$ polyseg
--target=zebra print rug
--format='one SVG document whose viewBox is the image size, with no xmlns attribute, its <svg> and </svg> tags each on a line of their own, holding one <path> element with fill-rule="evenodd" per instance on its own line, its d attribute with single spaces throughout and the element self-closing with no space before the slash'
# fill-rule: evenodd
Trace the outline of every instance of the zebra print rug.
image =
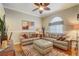
<svg viewBox="0 0 79 59">
<path fill-rule="evenodd" d="M 42 56 L 38 51 L 33 48 L 33 45 L 28 45 L 26 46 L 22 46 L 22 49 L 26 57 L 27 56 Z M 68 54 L 64 52 L 53 48 L 52 51 L 45 55 L 46 56 L 68 56 Z"/>
</svg>

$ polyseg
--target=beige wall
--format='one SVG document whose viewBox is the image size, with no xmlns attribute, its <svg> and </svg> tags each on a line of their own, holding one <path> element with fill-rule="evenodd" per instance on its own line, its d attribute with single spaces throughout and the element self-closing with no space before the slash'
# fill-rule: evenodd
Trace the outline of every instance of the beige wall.
<svg viewBox="0 0 79 59">
<path fill-rule="evenodd" d="M 14 44 L 18 44 L 20 41 L 19 40 L 19 36 L 20 32 L 23 32 L 21 25 L 22 27 L 22 20 L 32 21 L 36 24 L 35 25 L 34 29 L 30 30 L 28 30 L 26 31 L 33 32 L 37 29 L 35 28 L 41 28 L 41 22 L 40 18 L 33 16 L 22 13 L 8 9 L 5 9 L 6 17 L 6 26 L 8 30 L 8 37 L 10 33 L 13 32 L 12 39 L 14 43 Z"/>
<path fill-rule="evenodd" d="M 64 23 L 65 27 L 64 25 L 64 30 L 67 31 L 71 30 L 70 27 L 71 29 L 70 24 L 71 22 L 77 20 L 77 14 L 79 13 L 78 9 L 79 11 L 79 6 L 76 6 L 65 10 L 53 13 L 51 15 L 44 17 L 43 21 L 43 25 L 46 29 L 47 31 L 48 29 L 48 25 L 51 20 L 55 17 L 61 17 L 63 19 Z"/>
</svg>

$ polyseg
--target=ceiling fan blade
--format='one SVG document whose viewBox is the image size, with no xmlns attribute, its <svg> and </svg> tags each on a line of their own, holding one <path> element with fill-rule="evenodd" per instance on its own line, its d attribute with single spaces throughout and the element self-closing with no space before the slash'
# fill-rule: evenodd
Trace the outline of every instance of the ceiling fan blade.
<svg viewBox="0 0 79 59">
<path fill-rule="evenodd" d="M 45 6 L 44 10 L 50 10 L 50 8 L 46 7 Z"/>
<path fill-rule="evenodd" d="M 39 10 L 39 12 L 41 15 L 43 11 L 41 10 Z"/>
<path fill-rule="evenodd" d="M 39 9 L 37 8 L 36 8 L 31 11 L 35 11 Z"/>
<path fill-rule="evenodd" d="M 37 6 L 40 6 L 40 4 L 38 3 L 33 3 Z"/>
<path fill-rule="evenodd" d="M 48 6 L 50 4 L 48 3 L 44 3 L 44 6 Z"/>
</svg>

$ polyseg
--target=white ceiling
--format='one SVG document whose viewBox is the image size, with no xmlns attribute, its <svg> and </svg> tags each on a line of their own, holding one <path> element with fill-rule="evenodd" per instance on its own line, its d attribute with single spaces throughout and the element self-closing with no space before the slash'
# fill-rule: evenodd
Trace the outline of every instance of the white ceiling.
<svg viewBox="0 0 79 59">
<path fill-rule="evenodd" d="M 39 17 L 43 17 L 49 15 L 54 12 L 60 11 L 66 9 L 77 5 L 77 3 L 50 3 L 50 5 L 48 7 L 52 10 L 48 11 L 44 11 L 41 15 L 38 11 L 38 10 L 33 12 L 32 10 L 36 7 L 35 6 L 33 3 L 5 3 L 3 4 L 4 8 L 6 8 L 14 10 L 25 13 Z"/>
</svg>

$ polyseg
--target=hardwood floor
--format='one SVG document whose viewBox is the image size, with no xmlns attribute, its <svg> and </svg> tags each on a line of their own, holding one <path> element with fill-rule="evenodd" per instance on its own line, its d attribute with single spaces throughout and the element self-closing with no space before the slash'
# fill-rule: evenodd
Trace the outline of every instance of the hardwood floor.
<svg viewBox="0 0 79 59">
<path fill-rule="evenodd" d="M 25 56 L 23 52 L 20 44 L 16 44 L 18 45 L 14 45 L 15 52 L 16 56 Z"/>
</svg>

